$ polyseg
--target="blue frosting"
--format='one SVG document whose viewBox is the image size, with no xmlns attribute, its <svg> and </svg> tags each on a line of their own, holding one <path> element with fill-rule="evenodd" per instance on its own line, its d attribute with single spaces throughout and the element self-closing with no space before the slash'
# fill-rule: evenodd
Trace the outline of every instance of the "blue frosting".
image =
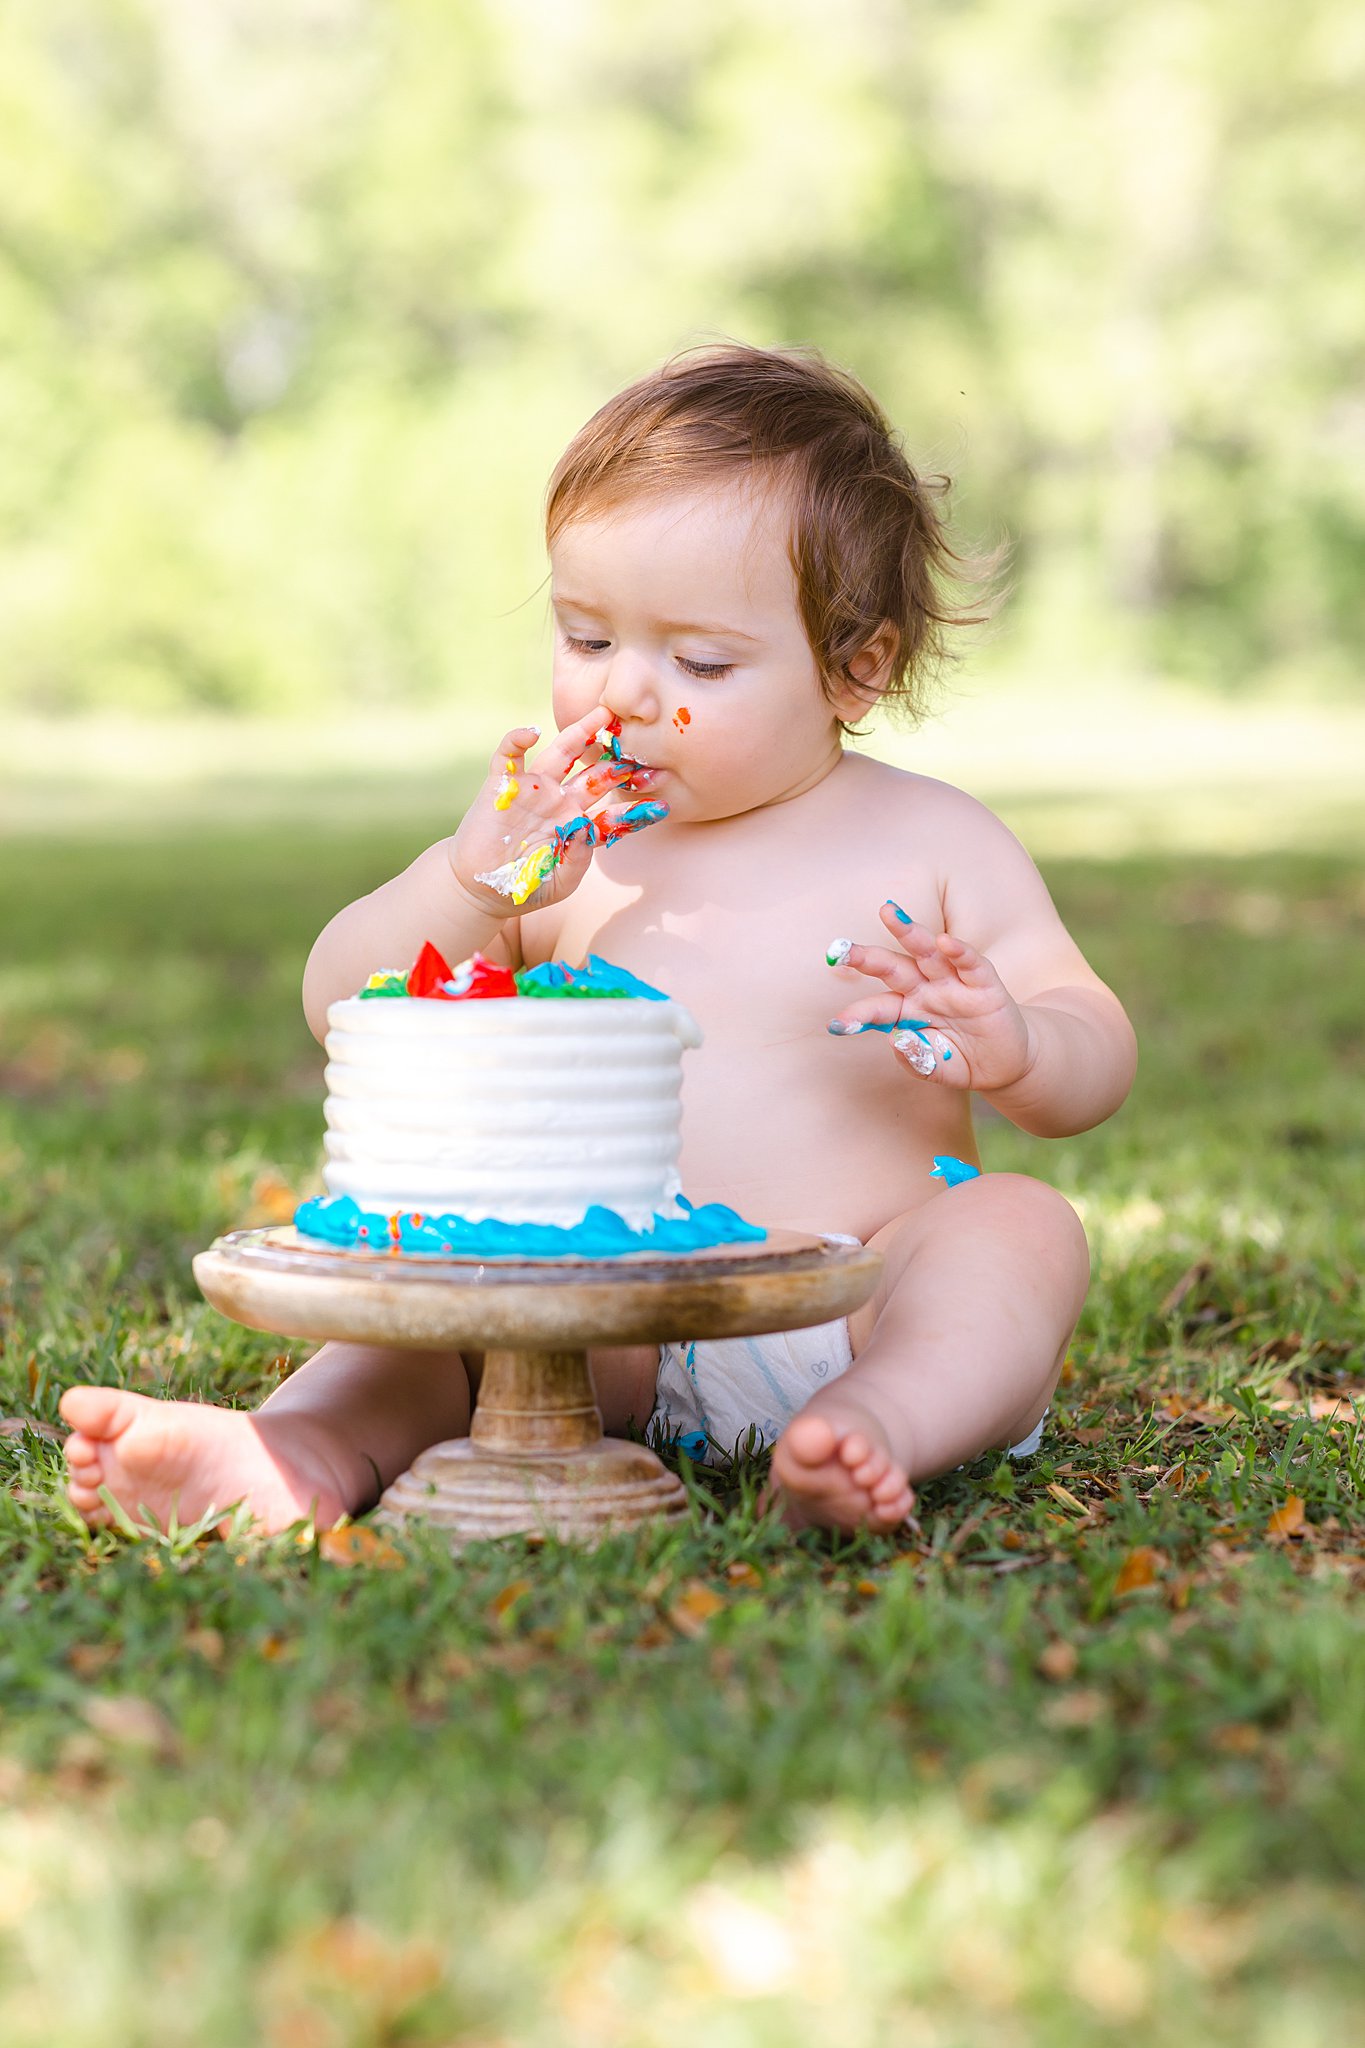
<svg viewBox="0 0 1365 2048">
<path fill-rule="evenodd" d="M 600 1206 L 589 1207 L 582 1221 L 571 1228 L 449 1216 L 438 1217 L 403 1215 L 398 1218 L 396 1239 L 387 1215 L 362 1210 L 350 1196 L 312 1198 L 300 1205 L 293 1220 L 300 1233 L 340 1247 L 481 1258 L 560 1256 L 599 1258 L 632 1252 L 681 1253 L 723 1243 L 763 1241 L 767 1233 L 762 1227 L 747 1222 L 722 1203 L 696 1207 L 679 1197 L 685 1214 L 677 1219 L 655 1218 L 651 1229 L 635 1231 L 617 1213 Z"/>
<path fill-rule="evenodd" d="M 941 1179 L 949 1189 L 981 1176 L 981 1168 L 952 1155 L 935 1155 L 930 1177 Z"/>
<path fill-rule="evenodd" d="M 569 986 L 586 995 L 631 997 L 662 1001 L 668 999 L 664 993 L 623 969 L 594 954 L 589 954 L 584 964 L 569 971 L 559 962 L 546 962 L 519 972 L 516 977 L 519 990 L 525 995 L 540 991 L 551 991 Z"/>
</svg>

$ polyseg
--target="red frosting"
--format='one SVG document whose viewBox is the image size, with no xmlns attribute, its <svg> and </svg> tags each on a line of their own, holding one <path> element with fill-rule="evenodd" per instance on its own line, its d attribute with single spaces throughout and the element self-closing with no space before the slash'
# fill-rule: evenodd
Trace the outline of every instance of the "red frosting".
<svg viewBox="0 0 1365 2048">
<path fill-rule="evenodd" d="M 452 970 L 437 949 L 426 942 L 407 978 L 406 988 L 409 996 L 448 1001 L 517 997 L 518 992 L 513 971 L 476 952 L 456 970 Z"/>
<path fill-rule="evenodd" d="M 430 942 L 425 942 L 407 978 L 407 993 L 414 997 L 442 998 L 445 994 L 442 984 L 450 979 L 452 971 L 440 953 Z"/>
</svg>

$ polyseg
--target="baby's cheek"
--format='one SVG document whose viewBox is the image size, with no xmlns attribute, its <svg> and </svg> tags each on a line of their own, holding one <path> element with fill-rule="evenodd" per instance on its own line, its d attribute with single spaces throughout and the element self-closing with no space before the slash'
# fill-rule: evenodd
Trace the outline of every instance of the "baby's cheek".
<svg viewBox="0 0 1365 2048">
<path fill-rule="evenodd" d="M 551 701 L 556 725 L 561 730 L 569 724 L 584 716 L 596 706 L 598 698 L 590 680 L 579 674 L 567 674 L 556 671 L 552 676 Z"/>
</svg>

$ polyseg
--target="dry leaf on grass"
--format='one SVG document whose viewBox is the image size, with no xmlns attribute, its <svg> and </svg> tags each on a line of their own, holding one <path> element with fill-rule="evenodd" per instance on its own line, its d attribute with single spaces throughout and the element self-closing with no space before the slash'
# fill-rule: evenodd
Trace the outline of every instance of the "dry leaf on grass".
<svg viewBox="0 0 1365 2048">
<path fill-rule="evenodd" d="M 1046 1490 L 1050 1496 L 1068 1509 L 1070 1513 L 1086 1520 L 1091 1518 L 1092 1510 L 1070 1490 L 1056 1481 L 1048 1482 Z"/>
<path fill-rule="evenodd" d="M 1210 1746 L 1221 1753 L 1229 1755 L 1244 1756 L 1255 1754 L 1263 1745 L 1263 1733 L 1255 1724 L 1243 1722 L 1232 1722 L 1220 1726 L 1211 1731 L 1209 1738 Z"/>
<path fill-rule="evenodd" d="M 1037 1661 L 1037 1669 L 1042 1676 L 1054 1683 L 1067 1683 L 1074 1677 L 1079 1663 L 1078 1651 L 1073 1643 L 1058 1638 L 1046 1645 Z"/>
<path fill-rule="evenodd" d="M 19 1438 L 29 1429 L 49 1442 L 59 1443 L 64 1440 L 66 1432 L 45 1422 L 29 1418 L 0 1417 L 0 1437 Z"/>
<path fill-rule="evenodd" d="M 1158 1309 L 1158 1315 L 1164 1318 L 1173 1315 L 1181 1306 L 1192 1288 L 1203 1283 L 1212 1275 L 1213 1267 L 1211 1261 L 1200 1259 L 1192 1264 L 1180 1277 L 1161 1302 Z"/>
<path fill-rule="evenodd" d="M 763 1577 L 753 1565 L 745 1561 L 735 1560 L 726 1567 L 726 1578 L 731 1586 L 749 1589 L 762 1589 Z"/>
<path fill-rule="evenodd" d="M 1107 1696 L 1097 1688 L 1074 1688 L 1045 1703 L 1041 1711 L 1041 1719 L 1048 1728 L 1057 1731 L 1084 1729 L 1094 1725 L 1108 1710 Z"/>
<path fill-rule="evenodd" d="M 1149 1546 L 1137 1546 L 1125 1557 L 1115 1583 L 1114 1592 L 1116 1597 L 1153 1585 L 1165 1558 L 1161 1552 Z"/>
<path fill-rule="evenodd" d="M 150 1700 L 136 1695 L 114 1695 L 91 1698 L 83 1703 L 82 1712 L 89 1726 L 108 1742 L 117 1746 L 154 1755 L 163 1760 L 172 1760 L 178 1752 L 178 1742 L 174 1729 L 165 1714 Z"/>
<path fill-rule="evenodd" d="M 691 1639 L 701 1635 L 710 1621 L 725 1605 L 723 1595 L 701 1581 L 690 1581 L 667 1609 L 668 1619 L 679 1633 Z"/>
<path fill-rule="evenodd" d="M 1283 1382 L 1266 1404 L 1273 1410 L 1301 1414 L 1306 1410 L 1312 1420 L 1354 1421 L 1359 1406 L 1365 1406 L 1365 1387 L 1345 1386 L 1332 1393 L 1320 1390 L 1301 1391 L 1290 1382 Z"/>
<path fill-rule="evenodd" d="M 385 1537 L 371 1527 L 351 1524 L 327 1530 L 318 1536 L 318 1552 L 326 1561 L 343 1567 L 362 1566 L 383 1570 L 402 1569 L 406 1561 L 402 1553 Z"/>
<path fill-rule="evenodd" d="M 249 1228 L 290 1223 L 301 1199 L 296 1189 L 277 1174 L 268 1170 L 257 1177 L 251 1188 L 245 1222 Z"/>
<path fill-rule="evenodd" d="M 531 1589 L 531 1581 L 524 1577 L 511 1582 L 503 1588 L 488 1605 L 487 1613 L 490 1619 L 501 1620 Z"/>
<path fill-rule="evenodd" d="M 74 1675 L 82 1681 L 92 1680 L 110 1666 L 119 1656 L 119 1645 L 111 1642 L 73 1644 L 67 1653 L 67 1662 Z"/>
<path fill-rule="evenodd" d="M 1304 1534 L 1307 1526 L 1303 1499 L 1295 1494 L 1289 1494 L 1280 1508 L 1274 1511 L 1266 1525 L 1265 1536 L 1269 1542 L 1284 1542 Z"/>
</svg>

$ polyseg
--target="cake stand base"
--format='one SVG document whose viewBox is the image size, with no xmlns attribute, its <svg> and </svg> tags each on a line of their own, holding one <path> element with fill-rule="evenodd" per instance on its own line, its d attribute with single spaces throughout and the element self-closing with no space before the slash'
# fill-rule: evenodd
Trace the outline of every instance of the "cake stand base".
<svg viewBox="0 0 1365 2048">
<path fill-rule="evenodd" d="M 688 1498 L 682 1485 L 645 1445 L 610 1438 L 576 1451 L 534 1455 L 497 1453 L 465 1438 L 430 1446 L 384 1493 L 375 1520 L 392 1524 L 412 1519 L 445 1530 L 456 1550 L 468 1542 L 511 1535 L 543 1536 L 588 1543 L 604 1535 L 686 1515 Z"/>
<path fill-rule="evenodd" d="M 302 1239 L 289 1227 L 230 1233 L 194 1260 L 195 1275 L 211 1304 L 246 1326 L 297 1336 L 435 1352 L 460 1349 L 483 1359 L 469 1438 L 431 1445 L 385 1490 L 377 1512 L 384 1522 L 426 1521 L 448 1533 L 453 1549 L 481 1538 L 520 1534 L 593 1542 L 606 1533 L 685 1514 L 687 1492 L 645 1445 L 604 1436 L 588 1358 L 590 1348 L 762 1333 L 818 1324 L 849 1313 L 870 1296 L 883 1268 L 880 1255 L 836 1239 L 774 1228 L 761 1243 L 741 1242 L 678 1255 L 629 1255 L 616 1260 L 403 1258 L 388 1252 L 339 1250 Z"/>
</svg>

